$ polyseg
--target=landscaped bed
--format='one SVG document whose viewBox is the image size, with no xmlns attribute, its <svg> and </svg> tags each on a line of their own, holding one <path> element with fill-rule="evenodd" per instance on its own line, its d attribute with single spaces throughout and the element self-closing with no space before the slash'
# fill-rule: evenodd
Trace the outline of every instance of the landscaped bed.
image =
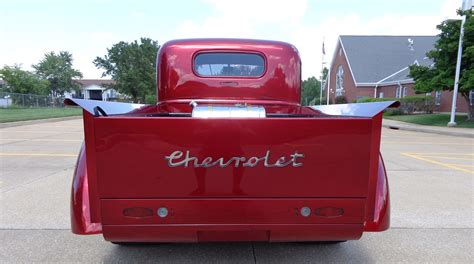
<svg viewBox="0 0 474 264">
<path fill-rule="evenodd" d="M 384 118 L 393 120 L 400 121 L 417 124 L 421 125 L 438 126 L 442 126 L 446 127 L 448 122 L 450 121 L 450 114 L 415 114 L 413 115 L 398 115 L 384 116 Z M 457 124 L 457 127 L 466 128 L 474 128 L 474 121 L 467 121 L 467 115 L 456 115 L 455 120 Z"/>
<path fill-rule="evenodd" d="M 82 114 L 82 110 L 80 108 L 64 107 L 58 108 L 0 108 L 0 123 L 31 120 L 51 118 L 73 116 L 78 116 Z"/>
</svg>

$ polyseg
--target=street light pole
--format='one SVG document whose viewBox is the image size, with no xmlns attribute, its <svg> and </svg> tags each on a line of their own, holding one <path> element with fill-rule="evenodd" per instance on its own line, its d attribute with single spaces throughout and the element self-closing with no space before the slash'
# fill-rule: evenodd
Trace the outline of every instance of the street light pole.
<svg viewBox="0 0 474 264">
<path fill-rule="evenodd" d="M 462 50 L 464 31 L 464 26 L 466 19 L 466 15 L 463 15 L 462 17 L 460 30 L 460 34 L 458 46 L 457 60 L 455 74 L 455 78 L 453 94 L 452 99 L 452 107 L 451 112 L 450 121 L 447 125 L 449 126 L 447 127 L 452 127 L 456 126 L 455 117 L 456 109 L 456 105 L 459 86 L 460 71 L 462 54 Z M 464 11 L 471 9 L 472 11 L 473 3 L 472 5 L 472 0 L 463 0 L 462 3 L 461 9 Z"/>
<path fill-rule="evenodd" d="M 455 78 L 453 94 L 452 99 L 452 107 L 451 112 L 450 121 L 447 125 L 450 127 L 452 127 L 456 126 L 455 117 L 456 110 L 456 106 L 458 91 L 460 72 L 462 53 L 463 38 L 464 32 L 464 25 L 466 18 L 465 14 L 462 18 L 461 23 L 459 42 L 458 47 L 457 60 L 455 74 Z"/>
</svg>

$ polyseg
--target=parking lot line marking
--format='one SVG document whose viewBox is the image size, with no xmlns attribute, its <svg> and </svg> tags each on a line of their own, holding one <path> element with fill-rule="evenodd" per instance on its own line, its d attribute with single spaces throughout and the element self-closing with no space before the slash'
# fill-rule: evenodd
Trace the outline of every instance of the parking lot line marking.
<svg viewBox="0 0 474 264">
<path fill-rule="evenodd" d="M 469 170 L 445 163 L 433 160 L 419 156 L 415 155 L 412 153 L 399 153 L 402 155 L 410 157 L 416 159 L 420 160 L 434 164 L 445 167 L 455 170 L 462 171 L 470 174 L 474 174 L 474 171 Z"/>
<path fill-rule="evenodd" d="M 77 157 L 78 155 L 79 154 L 75 154 L 63 153 L 64 154 L 58 153 L 8 153 L 2 152 L 4 153 L 0 153 L 0 156 L 20 156 L 26 157 L 30 156 L 43 157 Z"/>
<path fill-rule="evenodd" d="M 447 164 L 450 165 L 460 167 L 474 167 L 474 165 L 460 164 Z"/>
<path fill-rule="evenodd" d="M 427 158 L 435 158 L 442 159 L 459 160 L 465 160 L 474 161 L 474 159 L 472 158 L 464 158 L 452 157 L 440 156 L 424 155 L 419 155 L 419 156 Z"/>
<path fill-rule="evenodd" d="M 81 142 L 84 140 L 66 139 L 26 139 L 22 138 L 16 139 L 10 139 L 0 138 L 0 141 L 18 141 L 16 140 L 23 141 L 33 141 L 50 142 Z"/>
<path fill-rule="evenodd" d="M 83 133 L 83 131 L 46 131 L 28 130 L 0 130 L 1 133 L 9 132 L 18 133 Z"/>
<path fill-rule="evenodd" d="M 416 138 L 429 139 L 438 139 L 441 137 L 427 136 L 402 136 L 386 135 L 382 134 L 382 138 L 386 138 L 401 139 L 412 139 Z M 473 141 L 473 139 L 467 138 L 455 138 L 459 140 L 464 140 Z M 448 139 L 452 139 L 450 138 L 445 138 Z"/>
<path fill-rule="evenodd" d="M 444 155 L 442 156 L 449 155 L 461 155 L 474 156 L 474 154 L 470 153 L 455 153 L 443 152 L 435 153 L 437 152 L 430 153 L 432 152 L 428 153 L 419 153 L 411 152 L 408 154 L 419 155 L 432 155 L 430 156 L 439 155 Z"/>
<path fill-rule="evenodd" d="M 422 142 L 418 141 L 414 142 L 404 141 L 383 141 L 382 139 L 382 144 L 401 144 L 420 145 L 457 145 L 470 146 L 474 146 L 474 144 L 466 143 L 459 143 L 441 142 Z"/>
<path fill-rule="evenodd" d="M 49 128 L 81 128 L 81 129 L 84 127 L 80 126 L 63 126 L 65 125 L 56 126 L 40 125 L 32 125 L 36 127 Z"/>
</svg>

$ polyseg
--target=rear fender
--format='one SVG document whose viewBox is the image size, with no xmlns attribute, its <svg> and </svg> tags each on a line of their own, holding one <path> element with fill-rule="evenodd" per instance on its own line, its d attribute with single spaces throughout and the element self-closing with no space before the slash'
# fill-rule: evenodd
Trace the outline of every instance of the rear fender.
<svg viewBox="0 0 474 264">
<path fill-rule="evenodd" d="M 389 190 L 387 177 L 385 167 L 382 156 L 380 154 L 380 149 L 381 127 L 383 110 L 388 107 L 397 107 L 401 104 L 397 101 L 386 101 L 382 102 L 327 105 L 313 106 L 313 108 L 329 115 L 370 117 L 373 121 L 373 125 L 370 167 L 371 173 L 369 177 L 369 191 L 367 199 L 366 214 L 364 227 L 364 231 L 378 232 L 387 230 L 390 225 L 390 211 Z"/>
<path fill-rule="evenodd" d="M 71 229 L 74 234 L 79 234 L 83 235 L 92 234 L 97 234 L 102 233 L 102 227 L 101 223 L 93 223 L 91 220 L 88 179 L 86 160 L 86 153 L 84 143 L 80 150 L 76 165 L 72 184 L 71 199 Z"/>
<path fill-rule="evenodd" d="M 375 195 L 374 204 L 369 204 L 368 206 L 373 208 L 374 213 L 373 216 L 366 216 L 366 219 L 364 227 L 364 231 L 374 232 L 378 232 L 387 230 L 390 226 L 390 200 L 388 180 L 384 163 L 382 156 L 380 154 L 379 158 L 377 174 L 377 180 L 375 186 Z"/>
</svg>

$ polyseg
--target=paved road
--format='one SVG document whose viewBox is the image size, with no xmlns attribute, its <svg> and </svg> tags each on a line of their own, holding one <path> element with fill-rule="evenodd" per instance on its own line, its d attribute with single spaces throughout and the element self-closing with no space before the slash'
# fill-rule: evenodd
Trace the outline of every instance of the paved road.
<svg viewBox="0 0 474 264">
<path fill-rule="evenodd" d="M 383 129 L 382 149 L 390 179 L 392 206 L 392 228 L 385 233 L 365 233 L 361 240 L 339 244 L 261 243 L 220 243 L 141 245 L 126 247 L 117 246 L 104 241 L 101 236 L 75 236 L 69 232 L 69 192 L 76 156 L 83 138 L 81 120 L 66 121 L 0 129 L 0 262 L 147 262 L 202 263 L 206 262 L 241 263 L 350 262 L 358 263 L 383 262 L 450 262 L 465 263 L 473 260 L 474 237 L 473 230 L 474 139 Z"/>
</svg>

